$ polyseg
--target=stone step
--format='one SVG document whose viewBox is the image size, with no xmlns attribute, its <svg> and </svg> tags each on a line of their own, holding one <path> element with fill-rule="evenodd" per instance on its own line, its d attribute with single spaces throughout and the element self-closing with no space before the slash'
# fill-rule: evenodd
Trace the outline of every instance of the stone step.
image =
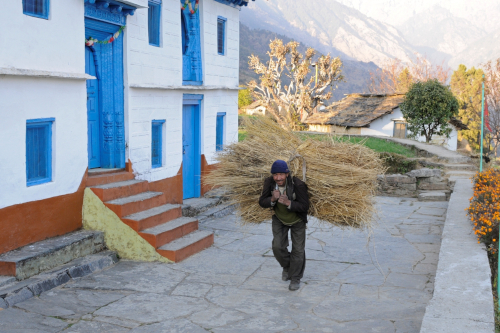
<svg viewBox="0 0 500 333">
<path fill-rule="evenodd" d="M 198 198 L 192 198 L 183 200 L 182 210 L 183 216 L 187 216 L 192 217 L 199 215 L 204 212 L 220 203 L 221 199 L 216 197 L 212 198 L 208 197 L 202 197 Z"/>
<path fill-rule="evenodd" d="M 130 196 L 149 191 L 149 183 L 146 181 L 132 179 L 120 182 L 98 185 L 91 187 L 92 191 L 103 201 L 110 201 L 116 199 Z"/>
<path fill-rule="evenodd" d="M 5 276 L 14 276 L 19 280 L 25 279 L 63 264 L 80 257 L 99 252 L 105 249 L 104 236 L 103 232 L 89 231 L 78 231 L 75 232 L 41 241 L 0 255 L 0 275 Z"/>
<path fill-rule="evenodd" d="M 173 220 L 182 216 L 181 205 L 177 204 L 167 204 L 160 206 L 156 207 L 130 215 L 123 217 L 122 221 L 136 231 L 141 231 L 145 229 L 152 228 L 163 223 Z"/>
<path fill-rule="evenodd" d="M 119 172 L 106 173 L 95 175 L 89 174 L 86 185 L 89 187 L 106 184 L 120 182 L 134 179 L 134 174 L 130 172 L 121 171 Z"/>
<path fill-rule="evenodd" d="M 443 164 L 443 167 L 448 170 L 466 170 L 473 171 L 477 170 L 477 167 L 475 165 L 471 164 Z"/>
<path fill-rule="evenodd" d="M 418 194 L 418 200 L 421 201 L 447 201 L 449 196 L 449 191 L 425 191 L 427 192 L 422 192 Z"/>
<path fill-rule="evenodd" d="M 213 232 L 198 230 L 200 231 L 195 231 L 183 237 L 165 245 L 157 249 L 157 252 L 161 255 L 175 262 L 178 262 L 192 255 L 201 251 L 206 248 L 210 247 L 214 241 L 214 237 Z"/>
<path fill-rule="evenodd" d="M 126 216 L 142 211 L 143 211 L 166 204 L 166 199 L 165 195 L 161 192 L 153 192 L 149 191 L 138 194 L 105 202 L 104 204 L 111 210 L 117 214 L 120 218 Z"/>
<path fill-rule="evenodd" d="M 108 174 L 126 171 L 126 168 L 94 168 L 88 170 L 88 175 L 90 176 L 94 176 Z"/>
<path fill-rule="evenodd" d="M 85 256 L 71 261 L 63 265 L 54 268 L 50 270 L 21 281 L 16 280 L 9 284 L 0 286 L 0 308 L 4 308 L 11 307 L 16 304 L 24 301 L 72 280 L 73 279 L 80 278 L 108 267 L 114 265 L 118 260 L 116 253 L 109 251 L 104 251 L 99 253 Z"/>
<path fill-rule="evenodd" d="M 473 176 L 477 173 L 473 171 L 461 170 L 449 170 L 445 173 L 450 177 L 454 177 L 454 179 L 469 179 L 473 177 Z"/>
<path fill-rule="evenodd" d="M 174 220 L 164 223 L 152 228 L 146 229 L 140 232 L 139 231 L 139 235 L 149 242 L 153 247 L 158 248 L 164 245 L 191 233 L 198 229 L 198 220 L 195 218 L 185 217 L 181 217 Z"/>
</svg>

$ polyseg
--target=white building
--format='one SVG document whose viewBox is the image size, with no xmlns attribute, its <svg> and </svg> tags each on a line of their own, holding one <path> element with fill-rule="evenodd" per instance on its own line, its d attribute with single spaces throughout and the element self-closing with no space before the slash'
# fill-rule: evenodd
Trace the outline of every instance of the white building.
<svg viewBox="0 0 500 333">
<path fill-rule="evenodd" d="M 401 111 L 400 106 L 404 99 L 404 94 L 383 95 L 363 94 L 350 94 L 340 101 L 331 105 L 323 112 L 319 112 L 308 118 L 306 122 L 309 126 L 310 131 L 325 132 L 341 134 L 407 138 L 408 135 L 406 122 Z M 467 128 L 459 119 L 453 118 L 450 122 L 452 130 L 449 137 L 434 135 L 431 141 L 432 144 L 444 146 L 446 148 L 453 151 L 457 151 L 457 142 L 458 130 Z M 425 136 L 418 136 L 416 141 L 426 142 Z"/>
<path fill-rule="evenodd" d="M 220 146 L 237 141 L 238 76 L 239 68 L 239 11 L 249 0 L 4 0 L 0 16 L 0 111 L 3 119 L 0 123 L 0 184 L 0 254 L 23 245 L 80 228 L 83 190 L 88 184 L 88 173 L 98 175 L 114 168 L 116 173 L 132 172 L 135 179 L 150 181 L 150 185 L 163 188 L 169 202 L 178 203 L 184 198 L 197 197 L 204 193 L 200 175 L 214 163 L 213 155 Z"/>
</svg>

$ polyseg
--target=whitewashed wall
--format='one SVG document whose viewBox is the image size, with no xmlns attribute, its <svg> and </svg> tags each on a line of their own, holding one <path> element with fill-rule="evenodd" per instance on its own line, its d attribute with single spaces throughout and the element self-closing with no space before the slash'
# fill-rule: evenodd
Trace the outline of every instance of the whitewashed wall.
<svg viewBox="0 0 500 333">
<path fill-rule="evenodd" d="M 44 199 L 65 194 L 73 193 L 78 189 L 88 164 L 87 153 L 87 131 L 86 90 L 85 81 L 7 76 L 0 76 L 0 112 L 1 116 L 0 127 L 0 182 L 0 208 L 16 204 Z M 52 129 L 52 182 L 26 187 L 26 119 L 55 117 Z"/>
<path fill-rule="evenodd" d="M 84 28 L 84 0 L 50 0 L 49 20 L 30 16 L 23 14 L 22 0 L 2 0 L 0 14 L 0 67 L 10 67 L 24 69 L 31 69 L 62 72 L 84 73 L 85 63 L 83 48 Z"/>
<path fill-rule="evenodd" d="M 16 204 L 44 199 L 76 192 L 87 167 L 87 138 L 86 85 L 85 80 L 72 80 L 56 78 L 37 78 L 25 76 L 0 75 L 0 143 L 0 184 L 0 208 Z M 0 13 L 0 68 L 32 70 L 84 74 L 85 64 L 83 48 L 84 24 L 84 5 L 82 0 L 50 0 L 49 20 L 24 15 L 22 8 L 22 0 L 4 0 Z M 26 187 L 26 119 L 49 118 L 54 117 L 53 129 L 52 182 Z"/>
<path fill-rule="evenodd" d="M 392 137 L 394 132 L 394 121 L 391 119 L 403 119 L 402 113 L 399 107 L 394 109 L 392 113 L 383 116 L 377 119 L 370 123 L 370 127 L 366 128 L 366 127 L 361 128 L 361 134 L 366 135 L 387 136 Z"/>
<path fill-rule="evenodd" d="M 182 85 L 182 53 L 180 0 L 163 0 L 162 7 L 160 47 L 150 46 L 148 40 L 147 9 L 138 9 L 134 16 L 128 18 L 125 39 L 125 87 L 125 107 L 127 147 L 127 156 L 131 161 L 137 178 L 152 181 L 158 180 L 175 176 L 182 164 L 182 102 L 184 93 L 205 95 L 201 105 L 201 153 L 205 155 L 209 164 L 214 163 L 217 112 L 226 112 L 225 142 L 237 141 L 238 120 L 237 109 L 238 90 L 204 90 L 205 86 L 234 88 L 238 86 L 239 74 L 239 10 L 212 0 L 200 0 L 200 8 L 201 40 L 203 68 L 203 85 L 194 90 L 184 89 Z M 155 119 L 165 119 L 163 142 L 163 167 L 151 169 L 151 122 Z M 226 52 L 224 56 L 217 54 L 216 33 L 217 16 L 226 17 Z"/>
</svg>

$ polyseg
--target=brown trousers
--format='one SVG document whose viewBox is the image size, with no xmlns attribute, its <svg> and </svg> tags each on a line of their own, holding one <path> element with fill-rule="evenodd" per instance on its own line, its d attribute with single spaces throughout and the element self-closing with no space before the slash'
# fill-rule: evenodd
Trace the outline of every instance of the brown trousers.
<svg viewBox="0 0 500 333">
<path fill-rule="evenodd" d="M 302 221 L 290 226 L 285 225 L 273 214 L 272 221 L 272 228 L 273 236 L 272 247 L 273 253 L 276 259 L 284 269 L 288 269 L 288 277 L 292 280 L 300 280 L 303 276 L 306 263 L 305 251 L 306 229 L 306 223 Z M 288 232 L 290 231 L 292 243 L 292 250 L 290 254 L 287 248 L 289 244 Z"/>
</svg>

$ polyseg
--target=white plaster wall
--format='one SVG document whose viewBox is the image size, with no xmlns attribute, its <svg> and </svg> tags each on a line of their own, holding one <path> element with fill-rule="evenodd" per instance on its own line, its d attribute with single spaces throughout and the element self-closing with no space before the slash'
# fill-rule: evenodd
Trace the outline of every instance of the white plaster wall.
<svg viewBox="0 0 500 333">
<path fill-rule="evenodd" d="M 394 132 L 394 121 L 391 119 L 403 119 L 402 113 L 399 107 L 394 109 L 392 113 L 383 116 L 371 122 L 369 127 L 365 127 L 361 128 L 361 134 L 364 135 L 387 136 L 392 137 Z"/>
<path fill-rule="evenodd" d="M 86 88 L 85 81 L 7 76 L 0 76 L 0 112 L 2 121 L 0 121 L 0 175 L 0 208 L 26 202 L 35 201 L 66 194 L 73 193 L 77 190 L 81 182 L 88 164 L 87 157 L 87 133 Z M 26 185 L 26 119 L 49 118 L 54 116 L 52 151 L 52 182 L 28 187 Z"/>
<path fill-rule="evenodd" d="M 179 170 L 182 163 L 182 112 L 183 94 L 194 92 L 183 90 L 141 89 L 131 88 L 128 93 L 130 97 L 129 105 L 130 107 L 128 120 L 129 124 L 128 155 L 132 163 L 136 178 L 150 181 L 154 181 L 175 176 Z M 237 107 L 238 95 L 237 91 L 215 90 L 209 91 L 196 91 L 204 95 L 201 105 L 200 112 L 201 144 L 201 154 L 205 154 L 208 163 L 211 164 L 215 162 L 213 158 L 216 151 L 216 117 L 218 112 L 226 112 L 224 140 L 226 144 L 238 141 L 238 120 Z M 151 168 L 151 122 L 156 119 L 166 119 L 163 134 L 163 167 Z"/>
<path fill-rule="evenodd" d="M 454 151 L 458 150 L 457 149 L 458 139 L 458 133 L 455 127 L 450 125 L 452 129 L 452 131 L 449 138 L 445 136 L 433 135 L 432 139 L 431 140 L 431 144 L 442 146 L 449 150 Z M 426 140 L 425 136 L 420 136 L 416 139 L 420 142 L 426 142 Z"/>
<path fill-rule="evenodd" d="M 128 65 L 126 72 L 128 85 L 145 85 L 162 87 L 167 86 L 182 86 L 182 51 L 180 5 L 180 0 L 162 0 L 162 7 L 160 47 L 149 45 L 148 36 L 148 8 L 137 9 L 134 16 L 129 16 L 127 20 L 127 27 L 125 37 L 126 57 Z M 239 9 L 210 0 L 200 0 L 200 19 L 203 77 L 203 85 L 231 87 L 237 87 L 239 78 Z M 217 50 L 217 43 L 216 36 L 218 15 L 227 18 L 226 29 L 226 55 L 218 55 Z"/>
<path fill-rule="evenodd" d="M 9 67 L 63 72 L 84 73 L 85 69 L 85 62 L 83 49 L 84 33 L 84 0 L 50 0 L 49 20 L 34 17 L 23 14 L 22 0 L 2 0 L 0 14 L 0 67 Z"/>
<path fill-rule="evenodd" d="M 202 49 L 204 62 L 204 85 L 209 85 L 229 87 L 237 87 L 239 80 L 239 9 L 228 6 L 217 2 L 213 0 L 201 0 L 202 16 L 202 41 L 203 45 Z M 226 42 L 224 55 L 219 55 L 217 51 L 217 19 L 219 15 L 227 19 L 226 24 Z"/>
</svg>

